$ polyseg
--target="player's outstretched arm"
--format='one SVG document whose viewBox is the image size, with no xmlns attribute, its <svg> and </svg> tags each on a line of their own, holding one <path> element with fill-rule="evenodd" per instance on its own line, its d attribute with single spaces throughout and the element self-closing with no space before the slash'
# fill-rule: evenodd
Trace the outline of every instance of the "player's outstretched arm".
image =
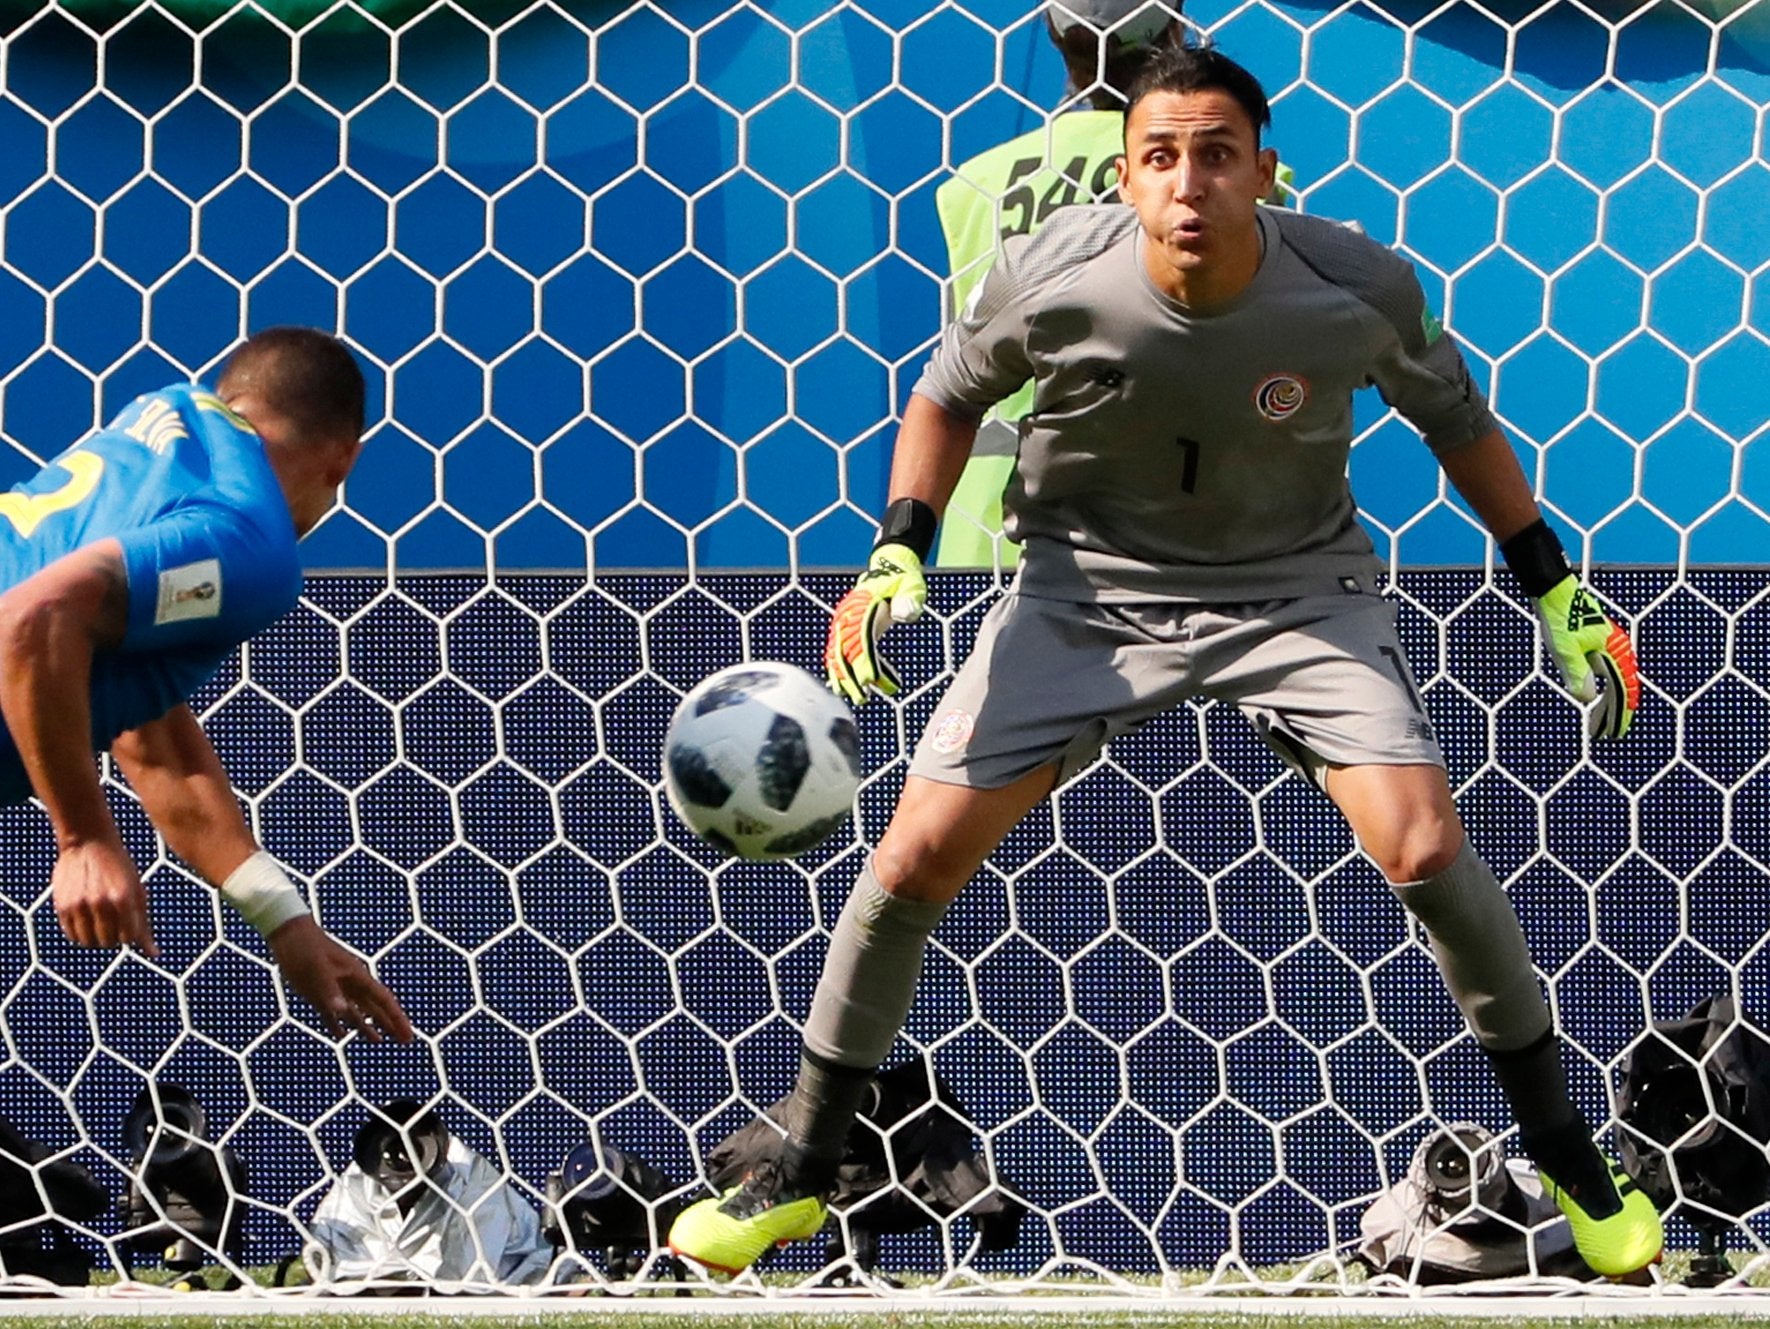
<svg viewBox="0 0 1770 1329">
<path fill-rule="evenodd" d="M 112 947 L 134 944 L 148 954 L 156 954 L 143 885 L 109 810 L 93 759 L 90 682 L 94 652 L 120 643 L 127 628 L 127 585 L 120 545 L 107 539 L 69 554 L 0 595 L 0 709 L 34 791 L 47 809 L 59 851 L 52 877 L 52 899 L 63 930 L 78 945 Z"/>
<path fill-rule="evenodd" d="M 267 937 L 267 942 L 288 984 L 321 1014 L 330 1032 L 337 1038 L 354 1029 L 372 1042 L 388 1038 L 404 1043 L 413 1041 L 414 1029 L 394 994 L 371 974 L 362 959 L 326 933 L 309 914 L 288 921 Z"/>
<path fill-rule="evenodd" d="M 363 960 L 326 933 L 313 918 L 298 889 L 272 856 L 257 846 L 218 756 L 189 708 L 181 704 L 164 716 L 119 737 L 111 752 L 169 847 L 222 893 L 264 937 L 288 984 L 320 1014 L 330 1032 L 338 1037 L 353 1029 L 370 1039 L 412 1040 L 412 1027 L 395 996 L 371 974 Z"/>
<path fill-rule="evenodd" d="M 1508 565 L 1536 606 L 1547 644 L 1568 691 L 1583 703 L 1594 703 L 1588 714 L 1588 730 L 1594 738 L 1619 738 L 1627 733 L 1639 704 L 1641 687 L 1634 648 L 1629 633 L 1606 614 L 1595 595 L 1578 581 L 1560 542 L 1543 518 L 1509 443 L 1497 429 L 1464 447 L 1440 455 L 1446 474 L 1494 535 Z M 1597 687 L 1598 674 L 1605 680 L 1602 692 Z"/>
<path fill-rule="evenodd" d="M 897 436 L 890 483 L 890 502 L 867 566 L 852 589 L 835 607 L 826 639 L 825 664 L 829 687 L 855 704 L 862 704 L 873 690 L 892 697 L 901 689 L 898 675 L 879 650 L 879 639 L 893 623 L 913 621 L 921 615 L 927 598 L 923 564 L 931 550 L 939 518 L 963 470 L 977 432 L 977 422 L 954 415 L 926 397 L 912 394 Z"/>
</svg>

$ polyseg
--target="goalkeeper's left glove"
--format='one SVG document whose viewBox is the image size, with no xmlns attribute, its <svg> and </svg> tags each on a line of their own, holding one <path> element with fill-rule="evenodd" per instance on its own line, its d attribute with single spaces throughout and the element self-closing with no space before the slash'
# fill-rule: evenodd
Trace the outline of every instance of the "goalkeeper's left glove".
<svg viewBox="0 0 1770 1329">
<path fill-rule="evenodd" d="M 1640 702 L 1641 687 L 1635 651 L 1628 633 L 1608 616 L 1590 590 L 1582 586 L 1566 560 L 1558 540 L 1541 519 L 1500 545 L 1507 561 L 1533 599 L 1544 628 L 1546 642 L 1558 666 L 1568 692 L 1584 703 L 1597 702 L 1588 713 L 1588 729 L 1593 738 L 1620 738 L 1627 733 Z M 1599 693 L 1595 670 L 1604 674 L 1604 689 Z"/>
<path fill-rule="evenodd" d="M 1619 738 L 1627 733 L 1640 702 L 1640 683 L 1634 646 L 1626 631 L 1607 616 L 1594 595 L 1571 574 L 1535 601 L 1544 625 L 1548 644 L 1557 662 L 1568 690 L 1582 702 L 1598 701 L 1589 713 L 1588 728 L 1594 738 Z M 1597 691 L 1594 668 L 1604 673 L 1603 693 Z"/>
<path fill-rule="evenodd" d="M 879 639 L 893 623 L 914 621 L 923 611 L 927 595 L 922 563 L 932 545 L 936 519 L 932 509 L 916 500 L 896 500 L 889 507 L 867 567 L 833 612 L 826 641 L 825 664 L 829 688 L 859 706 L 873 689 L 889 697 L 901 691 L 897 673 L 879 651 Z"/>
</svg>

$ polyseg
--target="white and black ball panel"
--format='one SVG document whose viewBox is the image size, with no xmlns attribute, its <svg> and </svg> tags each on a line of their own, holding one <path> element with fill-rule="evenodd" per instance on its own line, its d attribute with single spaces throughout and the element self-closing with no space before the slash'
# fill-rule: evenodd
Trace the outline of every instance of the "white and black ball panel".
<svg viewBox="0 0 1770 1329">
<path fill-rule="evenodd" d="M 777 714 L 756 757 L 758 784 L 764 803 L 779 812 L 791 807 L 811 768 L 812 758 L 804 726 L 790 716 Z"/>
<path fill-rule="evenodd" d="M 863 770 L 858 731 L 849 708 L 803 669 L 765 660 L 733 666 L 707 677 L 682 699 L 669 725 L 662 764 L 666 793 L 674 812 L 703 840 L 726 853 L 750 859 L 779 859 L 806 852 L 835 834 L 849 819 Z"/>
<path fill-rule="evenodd" d="M 861 754 L 859 730 L 853 719 L 846 715 L 835 717 L 831 722 L 828 733 L 829 741 L 845 758 L 856 780 L 864 776 Z"/>
<path fill-rule="evenodd" d="M 790 857 L 806 852 L 822 843 L 837 831 L 849 819 L 849 812 L 845 811 L 812 822 L 801 828 L 778 836 L 768 842 L 766 849 L 770 857 Z"/>
<path fill-rule="evenodd" d="M 754 695 L 771 689 L 779 682 L 778 676 L 767 671 L 744 667 L 712 676 L 691 694 L 696 697 L 695 713 L 699 715 L 740 704 Z"/>
<path fill-rule="evenodd" d="M 686 802 L 696 807 L 721 808 L 730 798 L 732 789 L 703 750 L 679 743 L 671 745 L 667 752 L 667 759 L 670 782 Z"/>
</svg>

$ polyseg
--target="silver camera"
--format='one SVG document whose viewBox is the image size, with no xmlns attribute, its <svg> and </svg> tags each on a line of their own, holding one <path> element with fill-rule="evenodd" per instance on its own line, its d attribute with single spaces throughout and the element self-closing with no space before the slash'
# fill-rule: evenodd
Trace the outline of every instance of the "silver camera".
<svg viewBox="0 0 1770 1329">
<path fill-rule="evenodd" d="M 1439 1128 L 1427 1136 L 1416 1150 L 1410 1171 L 1427 1196 L 1429 1206 L 1446 1220 L 1476 1209 L 1495 1215 L 1511 1212 L 1507 1202 L 1515 1188 L 1494 1135 L 1484 1127 L 1473 1123 L 1461 1122 Z"/>
</svg>

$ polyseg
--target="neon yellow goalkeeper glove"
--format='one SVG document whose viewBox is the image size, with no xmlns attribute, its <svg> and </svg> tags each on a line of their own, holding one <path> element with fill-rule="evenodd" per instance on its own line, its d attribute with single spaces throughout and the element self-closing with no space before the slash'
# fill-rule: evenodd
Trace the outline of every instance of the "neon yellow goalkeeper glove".
<svg viewBox="0 0 1770 1329">
<path fill-rule="evenodd" d="M 836 607 L 831 620 L 825 650 L 826 673 L 830 688 L 856 705 L 863 703 L 871 690 L 893 697 L 901 690 L 898 675 L 878 650 L 879 637 L 894 623 L 914 621 L 923 612 L 927 593 L 921 557 L 905 543 L 885 543 L 874 548 L 866 570 Z"/>
<path fill-rule="evenodd" d="M 1554 656 L 1568 691 L 1583 703 L 1598 702 L 1589 712 L 1588 729 L 1593 738 L 1620 738 L 1627 733 L 1640 702 L 1641 687 L 1634 646 L 1627 632 L 1607 616 L 1595 596 L 1570 573 L 1535 601 L 1550 651 Z M 1605 687 L 1599 693 L 1594 670 L 1603 673 Z"/>
</svg>

